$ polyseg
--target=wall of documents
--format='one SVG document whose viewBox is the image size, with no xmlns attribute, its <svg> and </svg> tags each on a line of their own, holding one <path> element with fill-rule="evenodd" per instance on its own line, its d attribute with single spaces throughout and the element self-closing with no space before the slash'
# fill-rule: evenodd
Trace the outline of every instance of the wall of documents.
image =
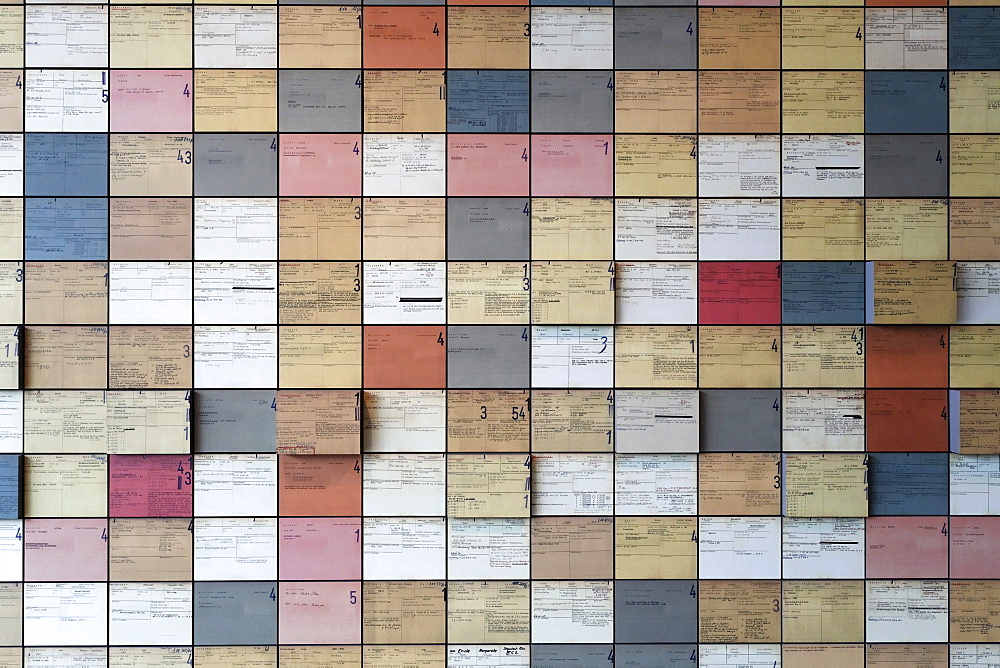
<svg viewBox="0 0 1000 668">
<path fill-rule="evenodd" d="M 1000 665 L 1000 15 L 990 0 L 592 0 L 371 0 L 359 7 L 334 0 L 113 0 L 0 0 L 0 665 L 4 668 L 606 668 L 968 668 Z"/>
</svg>

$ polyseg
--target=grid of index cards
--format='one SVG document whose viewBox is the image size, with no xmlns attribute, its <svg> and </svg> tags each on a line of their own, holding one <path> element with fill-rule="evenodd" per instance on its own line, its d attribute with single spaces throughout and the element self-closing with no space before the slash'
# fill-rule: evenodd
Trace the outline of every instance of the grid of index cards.
<svg viewBox="0 0 1000 668">
<path fill-rule="evenodd" d="M 44 2 L 0 0 L 0 665 L 4 668 L 608 668 L 962 668 L 1000 664 L 1000 13 L 984 0 L 570 0 L 381 1 L 353 7 L 333 0 Z"/>
</svg>

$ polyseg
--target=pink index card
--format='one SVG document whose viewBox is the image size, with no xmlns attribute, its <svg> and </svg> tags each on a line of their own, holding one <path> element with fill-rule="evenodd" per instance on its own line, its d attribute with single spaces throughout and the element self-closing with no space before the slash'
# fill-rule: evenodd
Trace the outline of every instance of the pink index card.
<svg viewBox="0 0 1000 668">
<path fill-rule="evenodd" d="M 279 644 L 356 644 L 361 642 L 361 583 L 356 581 L 342 582 L 287 582 L 281 584 L 278 600 L 278 610 Z"/>
<path fill-rule="evenodd" d="M 182 455 L 110 455 L 109 495 L 109 515 L 113 517 L 187 517 L 193 514 L 193 477 L 191 457 Z"/>
<path fill-rule="evenodd" d="M 325 518 L 303 517 L 301 518 L 280 518 L 279 580 L 330 580 L 361 579 L 361 522 L 359 518 Z"/>
<path fill-rule="evenodd" d="M 952 516 L 950 523 L 950 577 L 961 579 L 990 579 L 1000 577 L 1000 561 L 996 558 L 1000 546 L 1000 517 L 968 517 Z"/>
<path fill-rule="evenodd" d="M 360 196 L 362 179 L 361 134 L 281 134 L 279 192 L 283 196 Z"/>
<path fill-rule="evenodd" d="M 106 519 L 26 519 L 24 526 L 24 580 L 29 581 L 107 581 L 108 524 Z"/>
<path fill-rule="evenodd" d="M 866 519 L 866 577 L 871 578 L 946 578 L 948 570 L 948 516 L 897 516 L 893 517 L 874 517 Z"/>
<path fill-rule="evenodd" d="M 112 70 L 110 74 L 109 109 L 111 132 L 191 132 L 193 115 L 192 96 L 192 70 Z"/>
<path fill-rule="evenodd" d="M 448 194 L 452 196 L 525 196 L 529 194 L 529 135 L 495 134 L 451 134 L 448 139 Z"/>
<path fill-rule="evenodd" d="M 532 167 L 531 180 L 532 196 L 614 196 L 614 141 L 612 135 L 533 135 L 530 154 Z"/>
</svg>

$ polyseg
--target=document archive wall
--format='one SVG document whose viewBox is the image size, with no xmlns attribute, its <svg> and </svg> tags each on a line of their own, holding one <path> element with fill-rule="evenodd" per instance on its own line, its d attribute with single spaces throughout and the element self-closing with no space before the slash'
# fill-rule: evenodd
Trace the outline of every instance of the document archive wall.
<svg viewBox="0 0 1000 668">
<path fill-rule="evenodd" d="M 1000 13 L 979 0 L 743 1 L 637 0 L 576 6 L 561 1 L 343 5 L 305 0 L 283 4 L 0 3 L 0 665 L 7 667 L 365 667 L 931 668 L 1000 665 Z"/>
</svg>

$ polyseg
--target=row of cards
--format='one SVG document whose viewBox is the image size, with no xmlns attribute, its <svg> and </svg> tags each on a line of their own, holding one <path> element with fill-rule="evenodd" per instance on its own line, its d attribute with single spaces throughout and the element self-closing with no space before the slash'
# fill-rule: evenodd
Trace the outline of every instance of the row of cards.
<svg viewBox="0 0 1000 668">
<path fill-rule="evenodd" d="M 0 338 L 0 367 L 4 389 L 135 388 L 371 388 L 608 388 L 613 386 L 679 388 L 862 388 L 866 381 L 864 328 L 855 326 L 575 326 L 281 326 L 82 326 L 7 328 Z M 941 328 L 917 329 L 914 336 L 886 336 L 875 345 L 914 341 L 924 348 L 913 361 L 929 361 L 928 376 L 914 376 L 907 366 L 889 369 L 906 350 L 877 352 L 867 378 L 877 387 L 996 388 L 1000 371 L 996 358 L 1000 328 L 989 326 L 954 326 L 947 332 Z M 930 401 L 944 402 L 945 390 L 885 390 L 899 397 L 927 394 Z M 934 346 L 945 349 L 944 356 L 927 352 Z"/>
<path fill-rule="evenodd" d="M 436 518 L 432 523 L 403 521 L 408 526 L 432 526 L 443 534 L 445 518 L 520 518 L 567 515 L 738 516 L 804 518 L 836 518 L 896 515 L 989 515 L 998 513 L 998 456 L 936 453 L 732 453 L 613 455 L 609 453 L 479 454 L 274 455 L 256 454 L 196 455 L 110 455 L 82 455 L 0 455 L 0 517 L 112 517 L 311 516 L 404 515 Z M 231 536 L 234 546 L 248 522 L 235 522 Z M 259 530 L 276 537 L 274 523 Z"/>
<path fill-rule="evenodd" d="M 102 268 L 80 264 L 78 270 L 46 260 L 234 260 L 451 261 L 449 281 L 461 281 L 462 272 L 492 272 L 490 265 L 456 264 L 460 261 L 563 261 L 824 260 L 813 264 L 785 264 L 783 271 L 812 275 L 816 270 L 858 273 L 861 265 L 836 265 L 828 261 L 901 260 L 1000 261 L 1000 199 L 801 199 L 464 197 L 434 198 L 367 197 L 363 198 L 132 198 L 104 200 L 76 198 L 0 198 L 0 259 L 40 261 L 28 267 L 32 282 L 44 275 L 79 272 L 81 277 Z M 280 274 L 322 271 L 315 264 L 281 265 Z M 345 268 L 329 263 L 328 271 L 339 274 Z M 616 271 L 626 272 L 634 265 L 620 265 Z M 497 271 L 514 270 L 502 262 Z M 963 263 L 955 271 L 973 270 Z"/>
<path fill-rule="evenodd" d="M 914 3 L 895 0 L 848 1 L 831 3 L 856 7 L 778 8 L 779 0 L 701 2 L 689 1 L 675 4 L 758 5 L 752 7 L 543 7 L 324 6 L 267 6 L 211 2 L 190 7 L 114 6 L 110 13 L 106 5 L 8 5 L 0 11 L 4 48 L 0 67 L 54 67 L 345 68 L 598 69 L 678 70 L 683 69 L 934 69 L 995 70 L 1000 60 L 993 43 L 1000 21 L 990 7 L 932 7 L 949 4 L 944 0 Z M 794 5 L 816 4 L 795 0 Z M 968 1 L 953 4 L 986 4 Z"/>
<path fill-rule="evenodd" d="M 358 668 L 362 665 L 374 668 L 396 668 L 401 665 L 435 668 L 561 668 L 565 666 L 604 666 L 601 662 L 613 660 L 620 666 L 670 668 L 723 668 L 734 665 L 764 668 L 781 665 L 787 668 L 838 668 L 847 665 L 887 668 L 913 664 L 933 668 L 958 668 L 987 665 L 1000 657 L 997 645 L 984 643 L 928 644 L 923 643 L 817 644 L 788 644 L 781 646 L 758 644 L 687 645 L 683 644 L 617 644 L 380 645 L 352 646 L 217 646 L 179 647 L 32 647 L 11 649 L 0 648 L 0 655 L 10 666 L 34 668 L 55 665 L 85 668 L 96 663 L 117 668 L 157 668 L 161 666 L 180 666 L 196 659 L 200 664 L 230 668 L 277 668 L 279 660 L 283 666 Z"/>
<path fill-rule="evenodd" d="M 609 517 L 459 518 L 390 518 L 376 517 L 188 518 L 35 519 L 0 522 L 0 571 L 4 579 L 37 582 L 170 582 L 200 580 L 280 579 L 284 581 L 359 580 L 363 571 L 370 580 L 450 579 L 455 580 L 541 580 L 576 579 L 665 580 L 663 587 L 675 586 L 673 580 L 786 578 L 785 585 L 810 585 L 802 579 L 836 580 L 885 579 L 996 579 L 999 570 L 991 556 L 1000 533 L 997 517 L 895 516 L 860 518 L 815 518 L 640 516 Z M 759 550 L 761 574 L 746 575 L 750 549 Z M 737 532 L 727 534 L 726 522 Z"/>
<path fill-rule="evenodd" d="M 453 329 L 467 337 L 503 336 L 518 324 L 719 325 L 829 325 L 945 323 L 989 325 L 1000 306 L 1000 262 L 614 262 L 596 261 L 492 262 L 160 262 L 0 262 L 0 319 L 34 324 L 264 324 L 277 322 L 285 325 L 386 324 L 496 325 L 502 329 Z M 804 330 L 800 327 L 787 329 L 781 336 L 835 339 L 842 328 Z M 934 340 L 948 338 L 948 329 L 937 328 Z M 506 334 L 527 343 L 528 331 Z M 862 331 L 849 331 L 850 340 L 858 343 Z M 202 245 L 226 247 L 233 239 Z M 550 334 L 538 329 L 534 336 L 544 339 Z M 663 334 L 687 331 L 696 330 L 662 329 Z"/>
<path fill-rule="evenodd" d="M 857 133 L 998 132 L 1000 114 L 995 103 L 998 71 L 822 70 L 617 70 L 458 70 L 258 69 L 82 70 L 56 69 L 0 69 L 0 130 L 7 132 L 91 131 L 134 132 L 249 131 L 266 132 L 350 132 L 585 133 Z M 635 144 L 642 138 L 623 137 Z"/>
<path fill-rule="evenodd" d="M 995 642 L 1000 635 L 996 626 L 981 620 L 995 616 L 997 584 L 991 580 L 924 580 L 724 581 L 536 581 L 297 582 L 253 581 L 241 582 L 79 583 L 4 585 L 0 592 L 0 619 L 9 622 L 0 639 L 20 643 L 22 599 L 24 615 L 23 632 L 25 645 L 115 645 L 209 645 L 324 643 L 462 643 L 703 643 L 701 650 L 730 650 L 724 643 L 778 643 L 945 642 Z M 673 650 L 695 655 L 697 648 L 673 645 Z M 765 645 L 757 649 L 777 656 L 781 648 Z M 473 665 L 529 665 L 521 662 Z M 763 664 L 741 661 L 740 666 Z"/>
<path fill-rule="evenodd" d="M 1000 195 L 1000 135 L 890 134 L 852 135 L 771 135 L 451 134 L 283 134 L 111 135 L 92 132 L 0 134 L 0 195 L 54 198 L 125 196 L 209 196 L 228 197 L 309 196 L 438 197 L 449 196 L 518 197 L 646 197 L 763 198 L 820 196 L 830 198 L 907 198 L 994 197 Z M 87 210 L 107 206 L 103 201 L 78 203 L 71 199 L 62 205 Z M 229 115 L 225 129 L 247 128 L 236 113 Z M 29 203 L 36 208 L 55 206 L 45 199 Z M 72 113 L 74 127 L 86 116 Z M 67 129 L 59 117 L 55 129 Z"/>
<path fill-rule="evenodd" d="M 0 393 L 0 453 L 98 453 L 151 455 L 201 453 L 277 453 L 295 455 L 341 455 L 365 453 L 607 452 L 630 453 L 729 453 L 737 463 L 736 452 L 859 451 L 947 451 L 969 455 L 1000 454 L 997 417 L 1000 395 L 994 390 L 704 390 L 599 390 L 337 390 L 331 391 L 215 390 L 181 391 L 159 390 L 28 391 Z"/>
</svg>

